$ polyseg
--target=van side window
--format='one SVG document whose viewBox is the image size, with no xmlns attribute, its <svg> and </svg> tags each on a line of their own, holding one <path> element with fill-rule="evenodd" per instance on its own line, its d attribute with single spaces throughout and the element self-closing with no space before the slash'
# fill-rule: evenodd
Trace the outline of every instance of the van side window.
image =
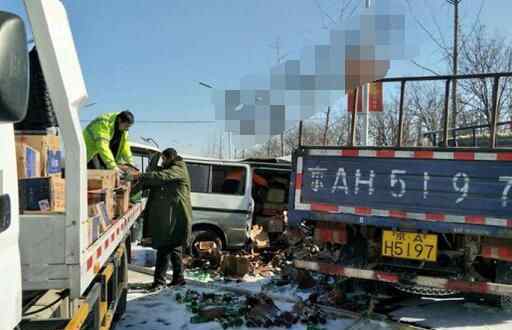
<svg viewBox="0 0 512 330">
<path fill-rule="evenodd" d="M 208 193 L 209 191 L 208 186 L 209 188 L 209 165 L 189 163 L 187 163 L 187 168 L 190 176 L 191 184 L 191 192 L 202 193 Z"/>
<path fill-rule="evenodd" d="M 212 193 L 226 194 L 237 195 L 242 195 L 244 194 L 246 178 L 246 169 L 242 167 L 213 165 L 212 168 Z"/>
</svg>

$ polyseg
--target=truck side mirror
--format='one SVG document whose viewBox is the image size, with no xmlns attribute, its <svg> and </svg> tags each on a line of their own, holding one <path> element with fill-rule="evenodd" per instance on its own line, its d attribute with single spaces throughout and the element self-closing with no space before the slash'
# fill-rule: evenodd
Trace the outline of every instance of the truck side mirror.
<svg viewBox="0 0 512 330">
<path fill-rule="evenodd" d="M 25 116 L 27 111 L 29 87 L 27 42 L 25 28 L 23 22 L 20 17 L 10 13 L 0 11 L 0 122 L 16 122 L 22 120 Z"/>
</svg>

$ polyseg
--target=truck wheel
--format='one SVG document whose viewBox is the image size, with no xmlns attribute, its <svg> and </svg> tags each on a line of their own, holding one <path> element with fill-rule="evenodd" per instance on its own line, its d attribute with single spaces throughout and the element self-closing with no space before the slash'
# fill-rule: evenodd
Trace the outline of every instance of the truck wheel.
<svg viewBox="0 0 512 330">
<path fill-rule="evenodd" d="M 496 264 L 496 282 L 506 284 L 512 284 L 512 262 L 508 262 L 498 261 Z M 512 296 L 499 296 L 498 303 L 500 308 L 507 311 L 512 311 Z"/>
</svg>

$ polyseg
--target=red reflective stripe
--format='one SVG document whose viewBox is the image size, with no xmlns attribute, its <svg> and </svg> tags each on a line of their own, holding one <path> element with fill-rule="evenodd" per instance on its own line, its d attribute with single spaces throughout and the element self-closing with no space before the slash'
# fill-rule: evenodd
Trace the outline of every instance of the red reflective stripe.
<svg viewBox="0 0 512 330">
<path fill-rule="evenodd" d="M 389 211 L 389 216 L 392 217 L 398 218 L 402 219 L 407 217 L 407 213 L 402 211 L 396 210 L 393 210 Z"/>
<path fill-rule="evenodd" d="M 101 256 L 102 252 L 102 248 L 103 247 L 99 246 L 96 251 L 96 256 L 99 257 Z"/>
<path fill-rule="evenodd" d="M 324 263 L 320 263 L 318 264 L 319 268 L 319 272 L 332 275 L 338 275 L 342 276 L 345 275 L 345 271 L 344 267 L 336 265 L 337 264 Z"/>
<path fill-rule="evenodd" d="M 331 242 L 332 240 L 333 235 L 332 231 L 328 228 L 319 227 L 318 229 L 317 227 L 317 239 L 322 242 Z"/>
<path fill-rule="evenodd" d="M 108 249 L 109 244 L 109 240 L 108 237 L 105 241 L 104 245 L 105 249 Z"/>
<path fill-rule="evenodd" d="M 512 247 L 499 247 L 498 250 L 498 256 L 501 260 L 512 261 Z"/>
<path fill-rule="evenodd" d="M 92 268 L 93 264 L 93 258 L 91 255 L 87 260 L 87 269 L 88 271 Z"/>
<path fill-rule="evenodd" d="M 415 151 L 414 153 L 414 157 L 416 158 L 423 159 L 433 159 L 434 153 L 433 151 Z"/>
<path fill-rule="evenodd" d="M 489 290 L 487 283 L 481 282 L 470 282 L 458 280 L 448 280 L 445 286 L 446 289 L 450 290 L 468 292 L 487 293 Z"/>
<path fill-rule="evenodd" d="M 399 276 L 395 274 L 383 272 L 375 272 L 375 278 L 380 281 L 392 283 L 397 283 L 399 280 Z"/>
<path fill-rule="evenodd" d="M 296 176 L 295 186 L 296 190 L 300 190 L 302 188 L 303 178 L 303 174 L 301 173 L 297 173 Z"/>
<path fill-rule="evenodd" d="M 312 211 L 325 212 L 337 212 L 338 209 L 337 206 L 325 204 L 316 203 L 312 203 L 314 204 L 311 204 L 311 209 Z"/>
<path fill-rule="evenodd" d="M 111 238 L 110 236 L 111 242 L 112 243 L 113 243 L 115 239 L 115 233 L 112 233 Z"/>
<path fill-rule="evenodd" d="M 346 150 L 342 150 L 341 153 L 342 156 L 351 157 L 355 157 L 359 156 L 359 150 L 355 149 L 344 149 Z"/>
<path fill-rule="evenodd" d="M 434 221 L 445 221 L 446 218 L 445 215 L 441 214 L 431 213 L 426 213 L 425 215 L 427 220 Z"/>
<path fill-rule="evenodd" d="M 475 224 L 484 225 L 485 223 L 485 218 L 482 216 L 466 216 L 464 221 L 470 224 Z"/>
<path fill-rule="evenodd" d="M 376 154 L 378 158 L 394 158 L 395 156 L 395 151 L 393 150 L 378 150 Z"/>
<path fill-rule="evenodd" d="M 473 152 L 454 152 L 454 159 L 459 160 L 474 160 L 475 158 L 475 153 Z"/>
<path fill-rule="evenodd" d="M 355 209 L 355 213 L 359 215 L 370 215 L 371 213 L 371 208 L 357 207 Z"/>
<path fill-rule="evenodd" d="M 510 152 L 503 152 L 501 153 L 497 153 L 497 160 L 502 161 L 512 161 L 512 153 Z"/>
<path fill-rule="evenodd" d="M 512 227 L 512 219 L 508 219 L 507 222 L 507 227 Z"/>
</svg>

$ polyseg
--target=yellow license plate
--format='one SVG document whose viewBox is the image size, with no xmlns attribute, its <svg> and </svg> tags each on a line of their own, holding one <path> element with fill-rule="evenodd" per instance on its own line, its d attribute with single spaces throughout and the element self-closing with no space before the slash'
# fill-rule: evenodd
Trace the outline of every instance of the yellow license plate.
<svg viewBox="0 0 512 330">
<path fill-rule="evenodd" d="M 435 262 L 437 259 L 437 235 L 431 234 L 414 233 L 384 230 L 382 240 L 382 256 L 427 261 Z"/>
</svg>

